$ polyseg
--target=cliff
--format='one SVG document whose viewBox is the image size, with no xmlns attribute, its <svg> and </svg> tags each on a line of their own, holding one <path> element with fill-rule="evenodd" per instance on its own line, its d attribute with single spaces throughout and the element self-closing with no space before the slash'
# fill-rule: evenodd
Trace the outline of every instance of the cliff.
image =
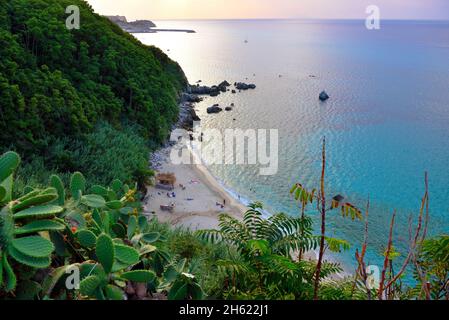
<svg viewBox="0 0 449 320">
<path fill-rule="evenodd" d="M 152 21 L 148 20 L 139 20 L 128 22 L 126 17 L 124 16 L 106 16 L 109 20 L 113 22 L 123 29 L 125 31 L 131 33 L 144 33 L 152 31 L 149 29 L 156 27 L 156 26 Z"/>
</svg>

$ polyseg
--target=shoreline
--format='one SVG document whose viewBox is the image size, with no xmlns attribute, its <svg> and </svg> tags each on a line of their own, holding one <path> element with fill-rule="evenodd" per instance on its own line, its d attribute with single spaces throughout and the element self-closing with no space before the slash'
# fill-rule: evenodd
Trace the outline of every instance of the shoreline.
<svg viewBox="0 0 449 320">
<path fill-rule="evenodd" d="M 171 151 L 180 147 L 178 143 L 169 141 L 166 145 L 154 152 L 150 159 L 150 166 L 157 173 L 174 173 L 177 179 L 174 190 L 169 192 L 158 189 L 154 186 L 147 184 L 147 191 L 144 201 L 144 214 L 149 217 L 157 217 L 160 222 L 168 223 L 174 227 L 179 227 L 189 229 L 193 231 L 205 229 L 219 229 L 219 215 L 225 213 L 238 220 L 243 220 L 244 214 L 248 209 L 247 205 L 236 197 L 234 192 L 230 190 L 213 175 L 202 161 L 196 161 L 201 164 L 172 164 L 170 160 Z M 194 109 L 195 103 L 187 100 L 179 103 L 180 112 L 178 122 L 172 126 L 172 130 L 183 128 L 190 131 L 193 118 L 197 117 Z M 353 270 L 341 261 L 331 253 L 325 253 L 325 260 L 340 264 L 342 271 L 331 278 L 334 280 L 340 280 L 353 275 Z M 311 251 L 304 254 L 305 259 L 312 261 L 318 259 L 318 251 Z M 174 212 L 163 211 L 159 206 L 168 204 L 175 203 Z M 189 149 L 191 158 L 196 156 L 193 150 Z M 265 219 L 272 214 L 268 212 L 264 212 Z M 174 192 L 175 197 L 168 197 L 170 192 Z M 246 199 L 249 205 L 252 200 Z"/>
<path fill-rule="evenodd" d="M 196 31 L 195 30 L 181 29 L 163 29 L 151 28 L 148 30 L 124 30 L 127 32 L 131 34 L 140 34 L 151 33 L 166 32 L 185 33 L 196 33 Z"/>
<path fill-rule="evenodd" d="M 155 216 L 162 222 L 167 222 L 174 226 L 186 227 L 193 230 L 204 229 L 217 229 L 219 223 L 218 218 L 221 213 L 226 213 L 235 218 L 241 220 L 248 209 L 246 205 L 237 199 L 219 182 L 202 162 L 188 165 L 184 164 L 175 165 L 170 162 L 170 154 L 172 150 L 181 147 L 177 142 L 169 141 L 165 145 L 152 154 L 150 160 L 150 167 L 157 173 L 172 173 L 177 177 L 173 192 L 175 197 L 169 197 L 169 192 L 155 188 L 155 186 L 147 186 L 147 193 L 144 200 L 144 211 L 147 216 Z M 195 113 L 195 102 L 191 101 L 189 94 L 183 93 L 179 105 L 179 119 L 172 127 L 172 131 L 181 128 L 191 132 L 194 122 L 200 120 Z M 161 210 L 160 205 L 168 205 L 172 203 L 176 204 L 172 214 Z M 189 149 L 190 157 L 195 157 L 194 151 Z"/>
<path fill-rule="evenodd" d="M 242 220 L 245 213 L 248 209 L 245 204 L 239 201 L 212 174 L 204 164 L 194 164 L 188 165 L 182 164 L 178 165 L 170 164 L 169 155 L 172 149 L 177 148 L 178 144 L 166 146 L 154 153 L 159 163 L 158 172 L 163 173 L 170 172 L 175 174 L 178 180 L 174 190 L 177 198 L 170 198 L 166 197 L 167 191 L 158 189 L 154 186 L 147 186 L 147 192 L 144 202 L 144 214 L 149 217 L 157 217 L 160 222 L 169 224 L 174 227 L 179 227 L 189 229 L 193 231 L 205 229 L 218 229 L 219 223 L 219 215 L 225 213 L 238 220 Z M 331 254 L 325 253 L 325 260 L 330 262 L 339 263 L 343 271 L 333 276 L 332 280 L 340 280 L 353 274 L 348 267 Z M 160 205 L 166 205 L 172 200 L 177 205 L 172 213 L 160 210 Z M 304 258 L 310 261 L 317 261 L 318 251 L 311 251 L 304 254 Z M 192 196 L 194 200 L 189 200 L 179 197 L 183 195 L 183 191 Z M 223 208 L 215 205 L 217 203 L 221 203 L 224 199 L 227 205 Z M 185 186 L 187 190 L 182 190 L 179 183 Z M 189 181 L 196 181 L 192 185 Z"/>
<path fill-rule="evenodd" d="M 144 213 L 148 216 L 155 216 L 162 222 L 167 222 L 176 227 L 185 227 L 192 230 L 207 229 L 213 229 L 218 228 L 218 219 L 220 214 L 226 213 L 235 218 L 241 220 L 247 210 L 247 207 L 234 198 L 218 181 L 203 164 L 194 164 L 188 165 L 184 164 L 176 165 L 172 164 L 169 159 L 169 154 L 173 149 L 178 147 L 178 144 L 167 146 L 157 151 L 154 155 L 158 160 L 157 173 L 171 173 L 175 174 L 177 181 L 173 191 L 160 190 L 153 186 L 147 186 L 147 193 L 144 202 Z M 176 204 L 173 212 L 164 211 L 160 209 L 160 205 L 167 205 L 171 203 Z M 175 197 L 171 196 L 173 192 Z"/>
</svg>

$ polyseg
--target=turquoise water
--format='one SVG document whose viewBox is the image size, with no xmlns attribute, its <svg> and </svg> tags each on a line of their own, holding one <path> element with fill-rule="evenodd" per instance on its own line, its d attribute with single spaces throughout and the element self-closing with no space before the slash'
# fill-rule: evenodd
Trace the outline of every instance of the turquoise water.
<svg viewBox="0 0 449 320">
<path fill-rule="evenodd" d="M 404 252 L 404 245 L 408 238 L 407 220 L 410 214 L 417 215 L 424 188 L 423 180 L 425 171 L 429 172 L 430 192 L 431 234 L 449 232 L 449 23 L 384 22 L 380 31 L 368 31 L 362 22 L 279 21 L 262 20 L 254 21 L 157 21 L 158 27 L 195 29 L 197 34 L 167 33 L 136 35 L 144 43 L 157 45 L 182 66 L 192 84 L 201 79 L 205 85 L 216 84 L 224 80 L 254 82 L 258 89 L 234 95 L 227 93 L 215 98 L 208 98 L 196 106 L 204 128 L 274 128 L 279 130 L 279 172 L 273 176 L 259 176 L 257 166 L 211 166 L 210 170 L 226 187 L 247 200 L 261 200 L 269 212 L 285 212 L 293 215 L 298 214 L 298 207 L 289 194 L 290 186 L 299 181 L 309 188 L 319 186 L 321 140 L 324 135 L 327 139 L 328 165 L 326 184 L 328 195 L 342 194 L 359 207 L 365 208 L 367 198 L 371 198 L 369 263 L 382 265 L 381 252 L 387 241 L 389 223 L 393 209 L 398 209 L 398 220 L 395 235 L 397 249 Z M 354 252 L 363 239 L 363 223 L 345 220 L 337 212 L 329 214 L 329 234 L 349 240 L 353 245 L 351 250 L 339 256 L 348 268 L 354 265 Z M 208 116 L 205 109 L 216 102 L 224 106 L 235 103 L 234 111 Z M 323 104 L 318 101 L 318 94 L 325 89 L 332 98 Z M 316 216 L 313 207 L 308 214 Z"/>
</svg>

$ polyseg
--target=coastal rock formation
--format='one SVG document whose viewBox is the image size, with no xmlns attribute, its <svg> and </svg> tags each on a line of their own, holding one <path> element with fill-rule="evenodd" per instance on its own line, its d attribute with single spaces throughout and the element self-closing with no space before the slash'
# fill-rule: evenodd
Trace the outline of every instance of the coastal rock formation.
<svg viewBox="0 0 449 320">
<path fill-rule="evenodd" d="M 192 107 L 190 110 L 190 115 L 192 119 L 192 123 L 194 121 L 198 122 L 202 120 L 200 118 L 196 113 L 196 112 Z M 192 124 L 193 126 L 193 123 Z"/>
<path fill-rule="evenodd" d="M 215 86 L 211 87 L 211 89 L 209 95 L 212 97 L 218 96 L 221 93 L 219 92 L 223 92 L 225 91 L 221 91 L 219 87 L 218 86 Z"/>
<path fill-rule="evenodd" d="M 139 20 L 128 22 L 126 16 L 106 16 L 110 21 L 118 25 L 123 31 L 130 33 L 145 33 L 168 32 L 178 32 L 195 33 L 195 30 L 177 29 L 156 29 L 156 25 L 152 21 L 148 20 Z"/>
<path fill-rule="evenodd" d="M 106 16 L 109 20 L 115 23 L 127 23 L 127 19 L 126 16 L 121 16 L 118 15 L 114 16 Z"/>
<path fill-rule="evenodd" d="M 109 20 L 116 24 L 125 31 L 131 33 L 147 32 L 152 31 L 149 29 L 156 27 L 156 26 L 152 21 L 148 20 L 138 20 L 130 22 L 128 22 L 126 17 L 124 16 L 106 16 Z"/>
<path fill-rule="evenodd" d="M 325 101 L 329 99 L 330 98 L 328 94 L 327 95 L 326 91 L 322 91 L 319 96 L 320 101 Z"/>
<path fill-rule="evenodd" d="M 215 105 L 213 106 L 212 106 L 208 108 L 207 109 L 207 113 L 210 114 L 218 113 L 224 110 L 216 105 Z"/>
<path fill-rule="evenodd" d="M 194 86 L 190 86 L 188 91 L 189 91 L 190 94 L 203 95 L 207 95 L 216 96 L 220 94 L 220 90 L 218 86 L 214 86 L 210 87 L 208 86 L 192 85 Z"/>
<path fill-rule="evenodd" d="M 232 85 L 226 80 L 217 85 L 209 86 L 202 86 L 198 83 L 195 85 L 190 85 L 187 90 L 189 95 L 209 95 L 213 97 L 217 96 L 221 93 L 225 93 L 229 91 L 234 94 L 236 93 L 236 89 L 228 89 Z M 235 88 L 239 90 L 239 91 L 244 90 L 253 89 L 257 88 L 255 84 L 248 84 L 241 82 L 234 83 Z M 196 100 L 191 102 L 197 102 Z"/>
<path fill-rule="evenodd" d="M 196 112 L 192 103 L 188 102 L 184 102 L 180 104 L 180 110 L 178 122 L 172 129 L 178 128 L 182 128 L 189 131 L 193 129 L 193 125 L 195 121 L 196 122 L 201 121 L 200 117 L 196 114 Z"/>
<path fill-rule="evenodd" d="M 181 101 L 193 103 L 198 103 L 202 101 L 204 99 L 195 94 L 183 93 L 181 97 Z"/>
<path fill-rule="evenodd" d="M 237 82 L 239 83 L 235 83 L 235 87 L 239 90 L 243 90 L 254 89 L 256 88 L 256 85 L 254 84 L 248 84 L 241 82 Z"/>
<path fill-rule="evenodd" d="M 231 86 L 230 85 L 226 80 L 222 82 L 218 85 L 218 87 L 221 92 L 225 92 L 227 91 L 227 87 Z"/>
</svg>

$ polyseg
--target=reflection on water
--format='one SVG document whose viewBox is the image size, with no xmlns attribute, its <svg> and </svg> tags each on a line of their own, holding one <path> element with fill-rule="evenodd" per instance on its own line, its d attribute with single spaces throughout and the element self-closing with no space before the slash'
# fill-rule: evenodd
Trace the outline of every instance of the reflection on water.
<svg viewBox="0 0 449 320">
<path fill-rule="evenodd" d="M 409 214 L 417 214 L 424 187 L 423 183 L 424 171 L 429 171 L 431 198 L 431 232 L 449 232 L 449 89 L 449 24 L 386 23 L 380 31 L 366 31 L 363 22 L 333 23 L 285 21 L 165 21 L 157 23 L 159 27 L 194 29 L 196 34 L 166 33 L 136 35 L 144 43 L 157 45 L 182 66 L 192 84 L 199 80 L 208 85 L 216 84 L 224 80 L 254 82 L 258 89 L 235 94 L 227 93 L 215 98 L 208 98 L 196 106 L 204 128 L 274 128 L 279 130 L 279 172 L 274 176 L 259 176 L 257 166 L 211 166 L 211 171 L 229 188 L 246 199 L 263 201 L 270 212 L 284 212 L 295 214 L 299 211 L 287 192 L 293 183 L 300 182 L 309 187 L 317 186 L 320 169 L 320 145 L 322 137 L 326 136 L 328 143 L 328 159 L 327 182 L 328 194 L 343 194 L 363 208 L 369 195 L 372 205 L 370 220 L 370 264 L 381 263 L 380 253 L 386 244 L 389 220 L 394 207 L 399 210 L 396 238 L 404 244 L 407 238 L 407 222 Z M 358 246 L 363 237 L 362 224 L 344 220 L 336 213 L 330 213 L 330 223 L 336 235 L 346 239 Z M 235 107 L 232 112 L 223 112 L 217 115 L 207 115 L 205 109 L 217 102 L 224 107 L 234 103 Z M 318 102 L 318 94 L 325 89 L 332 98 L 325 103 Z M 345 255 L 347 262 L 353 261 L 354 248 Z"/>
</svg>

